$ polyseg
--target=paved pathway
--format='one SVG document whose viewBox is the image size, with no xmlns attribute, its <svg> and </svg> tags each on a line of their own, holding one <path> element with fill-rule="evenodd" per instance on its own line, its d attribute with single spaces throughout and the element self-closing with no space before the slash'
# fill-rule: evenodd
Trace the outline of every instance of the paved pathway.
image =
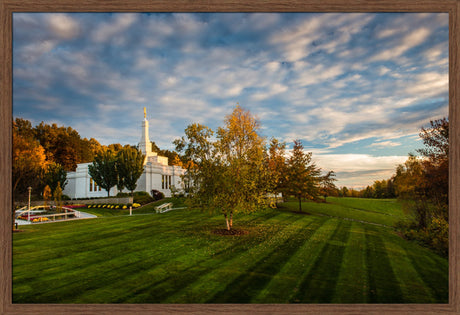
<svg viewBox="0 0 460 315">
<path fill-rule="evenodd" d="M 95 218 L 98 216 L 84 212 L 81 212 L 80 210 L 80 218 Z"/>
</svg>

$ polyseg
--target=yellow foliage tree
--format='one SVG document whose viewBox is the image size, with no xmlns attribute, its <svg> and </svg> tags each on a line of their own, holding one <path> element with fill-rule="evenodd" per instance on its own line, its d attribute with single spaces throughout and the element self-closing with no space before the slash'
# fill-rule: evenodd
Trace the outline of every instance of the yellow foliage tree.
<svg viewBox="0 0 460 315">
<path fill-rule="evenodd" d="M 41 178 L 46 168 L 47 164 L 45 152 L 44 148 L 36 140 L 30 139 L 20 135 L 18 131 L 13 126 L 13 141 L 12 164 L 13 190 L 13 194 L 22 193 L 26 192 L 29 186 L 36 188 L 39 186 Z"/>
<path fill-rule="evenodd" d="M 192 162 L 186 164 L 187 174 L 182 178 L 190 183 L 189 198 L 190 204 L 212 212 L 219 212 L 224 215 L 228 231 L 233 227 L 233 214 L 241 212 L 250 212 L 264 208 L 267 204 L 267 174 L 268 170 L 266 160 L 265 141 L 259 134 L 260 125 L 256 118 L 246 110 L 237 105 L 231 114 L 224 119 L 224 127 L 218 128 L 216 141 L 212 141 L 213 131 L 207 127 L 199 124 L 192 124 L 185 129 L 186 137 L 175 141 L 176 150 L 185 153 L 185 157 Z"/>
<path fill-rule="evenodd" d="M 62 208 L 61 203 L 62 195 L 62 191 L 59 181 L 57 186 L 54 192 L 54 198 L 56 207 L 58 212 L 61 212 Z"/>
<path fill-rule="evenodd" d="M 47 201 L 49 201 L 50 200 L 52 196 L 51 189 L 49 186 L 50 185 L 46 185 L 44 189 L 43 195 L 44 203 L 45 210 L 47 206 Z"/>
</svg>

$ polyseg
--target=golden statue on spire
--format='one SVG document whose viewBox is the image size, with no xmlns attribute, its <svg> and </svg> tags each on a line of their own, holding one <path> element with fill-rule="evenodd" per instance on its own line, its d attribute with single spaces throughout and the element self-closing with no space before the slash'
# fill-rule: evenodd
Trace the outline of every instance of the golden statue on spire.
<svg viewBox="0 0 460 315">
<path fill-rule="evenodd" d="M 144 118 L 146 118 L 146 107 L 144 107 Z"/>
</svg>

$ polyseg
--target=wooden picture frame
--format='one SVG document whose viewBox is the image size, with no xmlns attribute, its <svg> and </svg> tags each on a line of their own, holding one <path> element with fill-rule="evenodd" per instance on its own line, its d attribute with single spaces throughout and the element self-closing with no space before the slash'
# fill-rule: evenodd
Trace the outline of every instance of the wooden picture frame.
<svg viewBox="0 0 460 315">
<path fill-rule="evenodd" d="M 248 2 L 241 0 L 172 0 L 168 1 L 150 0 L 115 1 L 71 0 L 0 0 L 1 49 L 0 56 L 1 95 L 0 118 L 1 127 L 0 148 L 0 236 L 1 246 L 0 261 L 0 314 L 43 314 L 66 313 L 94 314 L 109 313 L 115 314 L 170 313 L 200 314 L 205 313 L 250 313 L 267 314 L 342 313 L 346 314 L 367 313 L 415 313 L 419 314 L 432 313 L 460 313 L 459 293 L 460 255 L 459 251 L 460 227 L 458 209 L 460 205 L 460 173 L 459 169 L 460 137 L 459 83 L 460 79 L 459 52 L 460 36 L 460 1 L 454 0 L 365 0 L 253 0 Z M 12 190 L 11 184 L 12 120 L 12 16 L 14 12 L 221 12 L 227 12 L 413 12 L 444 12 L 449 14 L 449 119 L 450 123 L 449 210 L 450 231 L 449 238 L 449 304 L 330 304 L 326 305 L 310 304 L 206 304 L 202 305 L 194 304 L 87 304 L 12 304 L 12 232 L 11 228 Z"/>
</svg>

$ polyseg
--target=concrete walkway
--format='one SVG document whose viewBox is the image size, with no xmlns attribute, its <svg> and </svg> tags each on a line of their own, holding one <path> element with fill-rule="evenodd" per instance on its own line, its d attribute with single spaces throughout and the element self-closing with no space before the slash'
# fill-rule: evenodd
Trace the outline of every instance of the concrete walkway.
<svg viewBox="0 0 460 315">
<path fill-rule="evenodd" d="M 95 215 L 84 212 L 81 212 L 80 210 L 80 217 L 81 219 L 88 218 L 97 218 L 97 216 Z"/>
</svg>

